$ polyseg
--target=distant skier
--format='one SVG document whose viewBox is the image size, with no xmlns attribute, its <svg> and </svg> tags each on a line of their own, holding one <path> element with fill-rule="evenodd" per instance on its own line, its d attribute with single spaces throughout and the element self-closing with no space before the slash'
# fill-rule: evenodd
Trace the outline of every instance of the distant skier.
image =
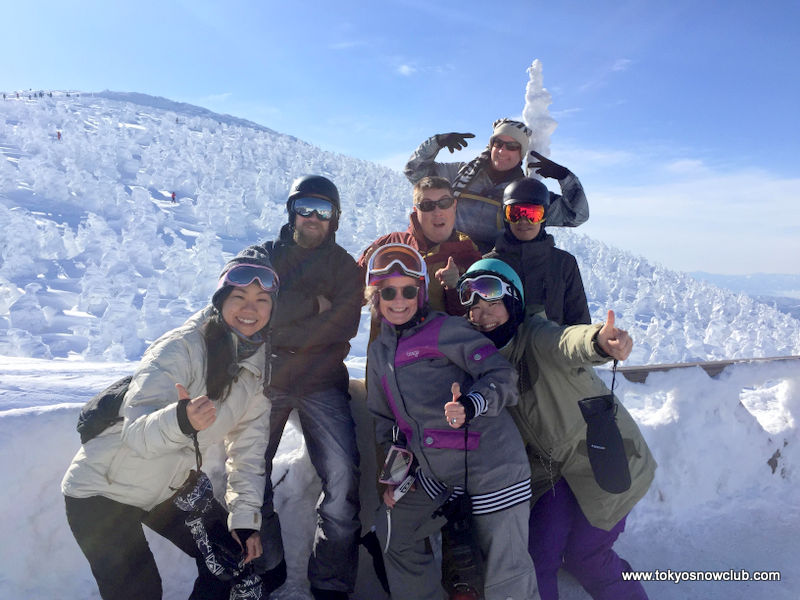
<svg viewBox="0 0 800 600">
<path fill-rule="evenodd" d="M 403 171 L 412 184 L 425 176 L 436 175 L 445 177 L 452 182 L 454 196 L 458 201 L 456 229 L 467 234 L 484 254 L 491 249 L 497 236 L 502 232 L 502 195 L 505 188 L 511 182 L 524 177 L 523 162 L 527 156 L 531 130 L 521 122 L 505 118 L 494 122 L 492 135 L 488 145 L 479 156 L 469 162 L 438 163 L 434 160 L 441 148 L 448 148 L 451 152 L 467 147 L 467 139 L 475 136 L 471 133 L 448 133 L 435 135 L 422 143 L 411 156 Z M 588 219 L 589 212 L 587 199 L 578 178 L 567 169 L 532 151 L 531 155 L 537 162 L 528 163 L 529 170 L 534 169 L 540 176 L 558 179 L 563 196 L 551 193 L 551 211 L 547 221 L 554 226 L 577 227 Z"/>
<path fill-rule="evenodd" d="M 172 204 L 173 203 L 177 203 L 176 197 L 176 193 L 173 191 L 171 195 Z"/>
<path fill-rule="evenodd" d="M 61 141 L 62 135 L 60 131 L 61 130 L 57 131 L 57 140 L 60 141 Z"/>
</svg>

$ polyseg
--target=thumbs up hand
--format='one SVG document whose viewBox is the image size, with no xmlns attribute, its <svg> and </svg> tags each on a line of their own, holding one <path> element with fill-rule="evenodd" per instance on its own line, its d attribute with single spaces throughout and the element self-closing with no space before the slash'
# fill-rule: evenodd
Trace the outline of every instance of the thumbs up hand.
<svg viewBox="0 0 800 600">
<path fill-rule="evenodd" d="M 216 408 L 212 401 L 205 395 L 190 399 L 188 392 L 182 384 L 176 382 L 175 386 L 178 392 L 179 400 L 189 400 L 186 409 L 186 413 L 191 426 L 197 431 L 201 431 L 207 428 L 213 424 L 216 418 Z"/>
<path fill-rule="evenodd" d="M 631 353 L 633 346 L 633 342 L 627 331 L 619 328 L 615 327 L 615 315 L 613 311 L 609 309 L 606 321 L 603 326 L 599 331 L 597 337 L 597 342 L 601 349 L 611 357 L 620 360 L 625 360 Z"/>
<path fill-rule="evenodd" d="M 435 272 L 435 276 L 445 289 L 456 289 L 460 275 L 458 267 L 451 255 L 445 267 L 439 269 Z"/>
<path fill-rule="evenodd" d="M 454 382 L 451 387 L 452 400 L 446 403 L 444 407 L 445 418 L 446 418 L 448 424 L 451 428 L 458 429 L 466 423 L 466 412 L 463 404 L 458 400 L 461 396 L 460 383 Z"/>
</svg>

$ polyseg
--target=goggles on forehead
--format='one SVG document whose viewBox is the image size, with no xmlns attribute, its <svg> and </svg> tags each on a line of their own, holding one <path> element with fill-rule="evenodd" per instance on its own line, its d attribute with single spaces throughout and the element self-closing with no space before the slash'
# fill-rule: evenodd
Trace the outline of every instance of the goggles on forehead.
<svg viewBox="0 0 800 600">
<path fill-rule="evenodd" d="M 335 208 L 331 202 L 322 198 L 314 197 L 301 197 L 293 200 L 292 209 L 296 214 L 306 218 L 311 217 L 315 212 L 320 220 L 325 221 L 331 220 L 335 213 Z"/>
<path fill-rule="evenodd" d="M 241 263 L 236 265 L 229 270 L 220 278 L 217 289 L 219 289 L 226 285 L 230 285 L 236 287 L 245 287 L 251 284 L 252 282 L 257 281 L 263 290 L 271 293 L 277 291 L 279 287 L 279 279 L 277 274 L 271 269 L 262 265 L 258 265 L 246 263 Z"/>
<path fill-rule="evenodd" d="M 524 219 L 533 224 L 542 223 L 545 219 L 545 206 L 536 204 L 512 204 L 504 206 L 504 217 L 507 222 L 514 224 L 519 222 Z"/>
<path fill-rule="evenodd" d="M 460 303 L 464 306 L 470 307 L 475 300 L 475 295 L 489 302 L 500 300 L 506 295 L 517 297 L 513 287 L 498 277 L 493 275 L 480 275 L 476 277 L 464 279 L 458 286 L 458 294 Z"/>
<path fill-rule="evenodd" d="M 383 277 L 395 271 L 413 278 L 425 279 L 427 270 L 424 261 L 417 251 L 411 247 L 404 244 L 389 244 L 380 247 L 373 253 L 368 262 L 367 275 L 367 285 L 372 285 Z"/>
</svg>

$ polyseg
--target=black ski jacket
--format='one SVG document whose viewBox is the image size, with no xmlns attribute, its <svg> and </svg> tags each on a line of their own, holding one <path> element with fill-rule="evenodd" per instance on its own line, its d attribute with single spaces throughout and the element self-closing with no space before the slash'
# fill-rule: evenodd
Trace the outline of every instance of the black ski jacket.
<svg viewBox="0 0 800 600">
<path fill-rule="evenodd" d="M 575 257 L 570 253 L 555 247 L 554 236 L 542 232 L 537 238 L 528 242 L 520 242 L 507 230 L 498 238 L 493 249 L 485 258 L 497 258 L 509 264 L 517 273 L 523 282 L 525 305 L 533 311 L 536 305 L 543 305 L 548 319 L 562 325 L 590 324 L 591 320 L 582 280 Z"/>
</svg>

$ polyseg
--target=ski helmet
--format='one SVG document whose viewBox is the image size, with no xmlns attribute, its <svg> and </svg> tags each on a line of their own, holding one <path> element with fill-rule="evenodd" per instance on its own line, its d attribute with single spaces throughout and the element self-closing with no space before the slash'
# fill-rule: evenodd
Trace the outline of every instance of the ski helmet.
<svg viewBox="0 0 800 600">
<path fill-rule="evenodd" d="M 331 232 L 335 231 L 338 227 L 339 216 L 341 211 L 340 199 L 338 190 L 332 181 L 321 175 L 305 175 L 294 180 L 291 185 L 286 205 L 287 211 L 289 215 L 289 222 L 293 227 L 295 220 L 295 214 L 293 208 L 293 203 L 296 198 L 307 196 L 316 196 L 321 197 L 331 202 L 334 208 L 334 215 L 331 221 Z"/>
<path fill-rule="evenodd" d="M 534 204 L 544 206 L 546 211 L 550 204 L 550 193 L 547 187 L 541 181 L 531 178 L 525 177 L 512 182 L 505 188 L 503 196 L 503 206 L 518 204 Z"/>
<path fill-rule="evenodd" d="M 511 293 L 505 293 L 502 297 L 505 306 L 511 319 L 517 326 L 523 321 L 525 305 L 523 285 L 519 276 L 513 268 L 502 260 L 493 258 L 486 258 L 474 262 L 460 278 L 458 284 L 459 296 L 461 296 L 462 289 L 468 279 L 474 279 L 484 275 L 493 275 L 511 287 Z M 470 300 L 475 301 L 474 296 Z"/>
<path fill-rule="evenodd" d="M 416 279 L 420 282 L 420 292 L 418 296 L 418 304 L 421 309 L 427 302 L 428 279 L 427 266 L 424 260 L 417 250 L 407 244 L 393 243 L 378 247 L 369 258 L 366 277 L 366 286 L 372 286 L 385 279 L 395 276 L 406 276 Z"/>
</svg>

